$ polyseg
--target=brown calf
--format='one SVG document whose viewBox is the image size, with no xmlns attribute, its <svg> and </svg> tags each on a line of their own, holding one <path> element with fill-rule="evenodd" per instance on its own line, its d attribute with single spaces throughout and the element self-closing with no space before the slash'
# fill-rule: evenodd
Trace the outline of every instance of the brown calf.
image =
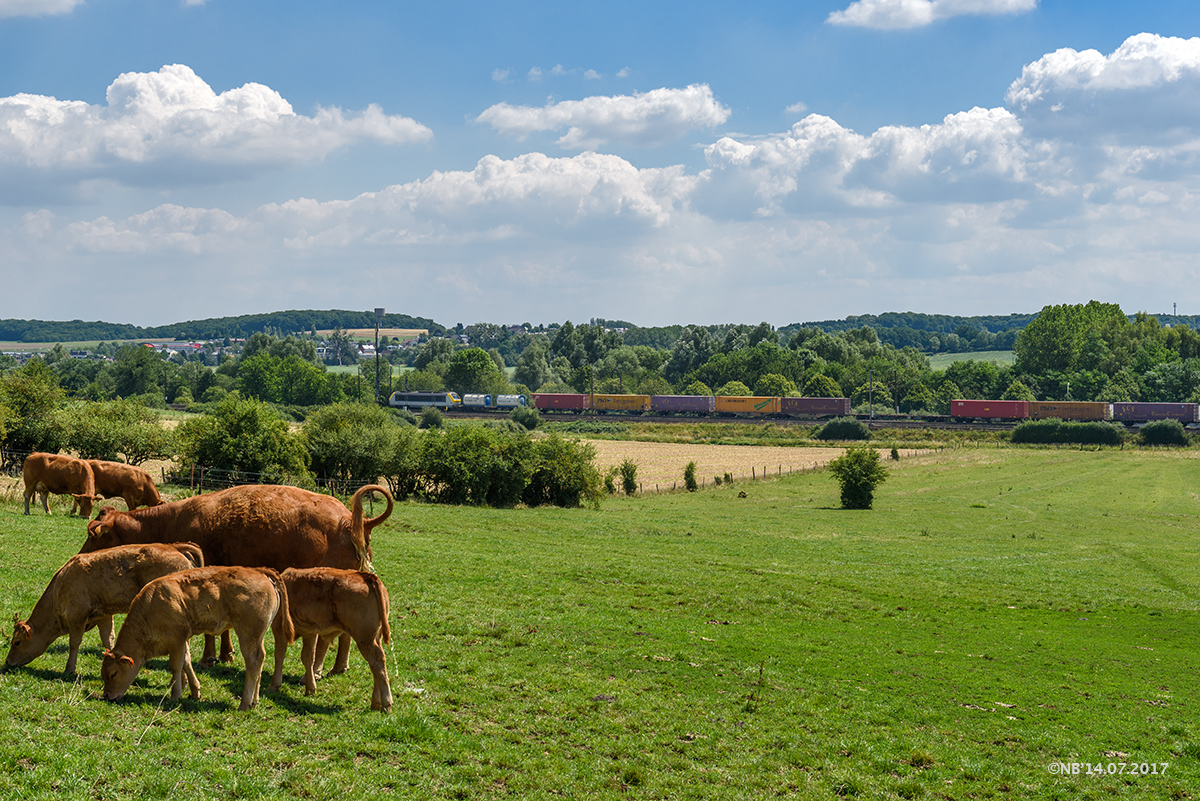
<svg viewBox="0 0 1200 801">
<path fill-rule="evenodd" d="M 350 634 L 375 676 L 371 705 L 372 710 L 389 711 L 393 704 L 382 643 L 390 642 L 390 629 L 388 620 L 389 600 L 386 587 L 376 575 L 358 571 L 330 568 L 287 569 L 281 574 L 288 591 L 290 612 L 297 637 L 303 637 L 301 658 L 305 669 L 305 695 L 315 694 L 315 656 L 319 640 L 326 646 L 335 635 Z M 275 670 L 270 689 L 278 689 L 281 685 L 286 648 L 277 645 L 275 651 Z"/>
<path fill-rule="evenodd" d="M 106 652 L 101 671 L 104 684 L 103 697 L 108 701 L 122 698 L 147 658 L 168 654 L 172 675 L 172 700 L 180 699 L 185 672 L 194 698 L 200 698 L 200 687 L 190 663 L 189 639 L 196 634 L 217 635 L 231 629 L 237 634 L 245 665 L 245 680 L 239 711 L 248 710 L 257 704 L 265 655 L 264 636 L 267 629 L 273 629 L 276 649 L 284 648 L 294 637 L 286 588 L 277 572 L 271 569 L 225 566 L 192 569 L 153 580 L 135 597 L 112 650 Z"/>
<path fill-rule="evenodd" d="M 142 468 L 127 464 L 100 460 L 91 459 L 86 460 L 93 471 L 96 495 L 106 498 L 123 498 L 128 509 L 133 509 L 139 506 L 154 507 L 163 503 L 162 499 L 151 475 Z"/>
<path fill-rule="evenodd" d="M 49 514 L 48 494 L 68 494 L 74 497 L 71 515 L 78 506 L 81 517 L 90 517 L 93 503 L 97 499 L 93 472 L 86 461 L 65 455 L 36 452 L 26 457 L 23 467 L 25 514 L 29 514 L 30 500 L 39 493 L 44 510 Z"/>
<path fill-rule="evenodd" d="M 201 549 L 193 543 L 155 544 L 116 547 L 72 557 L 52 578 L 27 621 L 14 618 L 14 632 L 5 668 L 25 665 L 45 652 L 54 641 L 65 633 L 69 634 L 69 655 L 64 673 L 68 676 L 75 674 L 78 652 L 84 633 L 93 627 L 99 626 L 101 639 L 106 649 L 113 646 L 113 614 L 127 612 L 133 599 L 147 583 L 164 575 L 204 565 Z"/>
</svg>

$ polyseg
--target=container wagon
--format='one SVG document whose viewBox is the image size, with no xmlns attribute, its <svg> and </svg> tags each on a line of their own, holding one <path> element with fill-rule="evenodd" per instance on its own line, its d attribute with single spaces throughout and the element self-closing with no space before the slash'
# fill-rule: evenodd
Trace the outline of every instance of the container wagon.
<svg viewBox="0 0 1200 801">
<path fill-rule="evenodd" d="M 491 395 L 483 394 L 464 394 L 462 397 L 462 404 L 463 408 L 490 410 L 493 406 Z"/>
<path fill-rule="evenodd" d="M 1043 402 L 1029 402 L 1029 409 L 1030 418 L 1035 419 L 1057 418 L 1064 420 L 1111 420 L 1113 416 L 1113 404 L 1106 402 L 1094 402 L 1047 401 Z"/>
<path fill-rule="evenodd" d="M 442 409 L 449 409 L 460 408 L 462 404 L 461 398 L 455 392 L 395 392 L 390 396 L 389 405 L 393 407 L 404 409 L 434 407 Z"/>
<path fill-rule="evenodd" d="M 831 417 L 846 416 L 851 413 L 850 398 L 823 398 L 781 397 L 780 402 L 780 412 L 785 415 L 809 417 Z"/>
<path fill-rule="evenodd" d="M 540 410 L 584 411 L 590 408 L 590 396 L 586 394 L 562 393 L 533 393 L 534 406 Z"/>
<path fill-rule="evenodd" d="M 650 411 L 651 406 L 651 399 L 649 395 L 615 395 L 593 394 L 591 398 L 591 409 L 605 411 L 638 412 Z"/>
<path fill-rule="evenodd" d="M 493 396 L 493 407 L 497 409 L 510 409 L 527 406 L 528 404 L 526 396 L 521 394 L 502 394 Z"/>
<path fill-rule="evenodd" d="M 776 414 L 780 412 L 780 397 L 744 396 L 715 396 L 715 403 L 716 411 L 720 413 L 731 414 L 763 415 Z"/>
<path fill-rule="evenodd" d="M 1184 424 L 1200 422 L 1200 404 L 1190 403 L 1114 402 L 1112 419 L 1125 422 L 1147 422 L 1159 420 L 1177 420 Z"/>
<path fill-rule="evenodd" d="M 651 410 L 660 413 L 708 415 L 716 411 L 715 400 L 713 396 L 661 395 L 651 396 Z"/>
<path fill-rule="evenodd" d="M 977 400 L 957 399 L 951 401 L 950 414 L 952 418 L 961 419 L 1024 420 L 1029 418 L 1030 412 L 1030 403 L 1026 401 L 1010 400 Z"/>
</svg>

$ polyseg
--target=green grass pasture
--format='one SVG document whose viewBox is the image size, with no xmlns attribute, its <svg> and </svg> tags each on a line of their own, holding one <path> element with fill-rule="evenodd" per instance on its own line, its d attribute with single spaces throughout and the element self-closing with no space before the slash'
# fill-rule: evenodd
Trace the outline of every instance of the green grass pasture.
<svg viewBox="0 0 1200 801">
<path fill-rule="evenodd" d="M 929 358 L 932 369 L 937 370 L 944 370 L 956 361 L 972 361 L 991 362 L 999 366 L 1008 366 L 1013 364 L 1015 360 L 1015 354 L 1011 351 L 987 351 L 956 353 L 941 353 L 930 355 Z"/>
<path fill-rule="evenodd" d="M 461 509 L 402 503 L 374 538 L 375 565 L 391 591 L 393 639 L 388 654 L 396 707 L 388 716 L 369 712 L 370 674 L 356 653 L 349 674 L 323 679 L 315 697 L 304 698 L 296 647 L 290 652 L 285 686 L 246 715 L 236 712 L 240 667 L 200 670 L 204 700 L 169 703 L 165 659 L 150 662 L 123 703 L 102 702 L 96 633 L 86 635 L 78 682 L 64 682 L 65 638 L 30 666 L 0 674 L 0 798 L 405 798 L 962 799 L 1193 798 L 1200 786 L 1200 547 L 1200 461 L 1183 452 L 979 449 L 948 452 L 894 464 L 871 512 L 837 510 L 837 487 L 826 472 L 703 491 L 607 500 L 600 511 Z M 83 523 L 60 515 L 24 517 L 12 500 L 0 507 L 0 615 L 27 614 L 54 571 L 83 541 Z M 1051 773 L 1057 763 L 1082 764 L 1074 776 Z"/>
</svg>

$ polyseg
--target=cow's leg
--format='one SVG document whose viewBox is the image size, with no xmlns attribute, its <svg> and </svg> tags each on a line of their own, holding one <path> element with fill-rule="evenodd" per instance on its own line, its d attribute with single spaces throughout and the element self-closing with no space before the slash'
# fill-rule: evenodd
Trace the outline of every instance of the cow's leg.
<svg viewBox="0 0 1200 801">
<path fill-rule="evenodd" d="M 324 663 L 330 643 L 332 642 L 332 636 L 319 636 L 315 645 L 314 656 L 314 674 L 317 679 L 321 678 L 325 675 L 324 670 Z"/>
<path fill-rule="evenodd" d="M 314 695 L 316 690 L 316 663 L 315 656 L 322 638 L 315 635 L 307 635 L 303 637 L 301 657 L 305 670 L 305 695 Z"/>
<path fill-rule="evenodd" d="M 185 648 L 183 668 L 184 674 L 187 678 L 189 683 L 191 698 L 198 700 L 201 698 L 201 692 L 200 685 L 193 666 L 190 651 L 190 642 L 185 641 Z"/>
<path fill-rule="evenodd" d="M 182 696 L 183 678 L 185 670 L 184 666 L 189 660 L 190 655 L 186 638 L 181 642 L 171 644 L 168 654 L 172 678 L 171 689 L 171 701 L 178 701 Z"/>
<path fill-rule="evenodd" d="M 348 668 L 350 650 L 352 643 L 352 638 L 347 634 L 342 634 L 338 640 L 338 649 L 334 667 L 329 675 L 336 675 L 345 672 Z"/>
<path fill-rule="evenodd" d="M 39 493 L 43 507 L 46 513 L 50 515 L 50 511 L 48 507 L 48 490 L 43 490 L 39 492 Z"/>
<path fill-rule="evenodd" d="M 28 487 L 27 486 L 24 493 L 25 515 L 30 515 L 30 501 L 35 494 L 34 490 Z"/>
<path fill-rule="evenodd" d="M 101 644 L 105 649 L 112 649 L 115 643 L 113 617 L 109 615 L 98 621 L 97 627 Z"/>
<path fill-rule="evenodd" d="M 216 654 L 215 636 L 211 635 L 205 635 L 205 644 L 201 662 L 202 667 L 210 667 L 220 662 L 233 663 L 233 650 L 230 632 L 227 630 L 221 634 L 221 651 L 219 661 Z"/>
<path fill-rule="evenodd" d="M 76 666 L 78 654 L 85 630 L 81 624 L 77 627 L 73 627 L 69 632 L 69 654 L 68 659 L 64 673 L 65 676 L 73 676 L 76 671 Z"/>
<path fill-rule="evenodd" d="M 244 636 L 241 631 L 238 635 L 245 666 L 245 682 L 239 711 L 247 711 L 257 705 L 262 671 L 265 660 L 264 630 L 256 636 Z"/>
<path fill-rule="evenodd" d="M 282 684 L 284 662 L 286 658 L 287 648 L 284 638 L 278 635 L 278 630 L 274 640 L 274 655 L 275 663 L 272 681 L 268 689 L 273 691 L 281 688 Z"/>
<path fill-rule="evenodd" d="M 377 636 L 369 642 L 362 640 L 357 642 L 358 647 L 371 669 L 374 679 L 371 709 L 387 712 L 393 707 L 393 700 L 386 665 L 385 653 Z"/>
</svg>

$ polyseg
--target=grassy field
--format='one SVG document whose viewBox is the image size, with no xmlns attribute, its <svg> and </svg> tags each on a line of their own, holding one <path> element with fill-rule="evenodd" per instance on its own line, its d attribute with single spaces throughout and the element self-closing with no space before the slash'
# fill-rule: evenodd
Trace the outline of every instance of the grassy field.
<svg viewBox="0 0 1200 801">
<path fill-rule="evenodd" d="M 356 653 L 349 674 L 324 679 L 311 699 L 303 696 L 298 658 L 290 651 L 285 685 L 248 714 L 235 712 L 242 674 L 237 666 L 199 672 L 205 699 L 170 704 L 164 659 L 150 662 L 123 703 L 100 702 L 96 635 L 86 636 L 77 683 L 62 681 L 65 639 L 28 667 L 0 674 L 0 796 L 7 798 L 729 798 L 1195 798 L 1200 784 L 1200 688 L 1195 645 L 1200 616 L 1200 556 L 1197 546 L 1200 462 L 1192 452 L 981 449 L 948 451 L 894 463 L 872 512 L 839 511 L 836 486 L 823 471 L 688 493 L 606 500 L 601 510 L 495 510 L 402 504 L 374 537 L 375 565 L 391 590 L 393 638 L 387 654 L 397 706 L 388 716 L 369 712 L 370 674 Z M 57 515 L 26 517 L 12 498 L 0 504 L 0 615 L 27 614 L 53 572 L 82 543 L 83 523 Z M 1085 764 L 1077 775 L 1055 775 L 1057 763 Z"/>
<path fill-rule="evenodd" d="M 992 362 L 1000 366 L 1012 365 L 1015 359 L 1013 351 L 983 351 L 979 352 L 951 353 L 934 354 L 929 357 L 932 370 L 943 370 L 956 361 L 979 361 Z"/>
</svg>

